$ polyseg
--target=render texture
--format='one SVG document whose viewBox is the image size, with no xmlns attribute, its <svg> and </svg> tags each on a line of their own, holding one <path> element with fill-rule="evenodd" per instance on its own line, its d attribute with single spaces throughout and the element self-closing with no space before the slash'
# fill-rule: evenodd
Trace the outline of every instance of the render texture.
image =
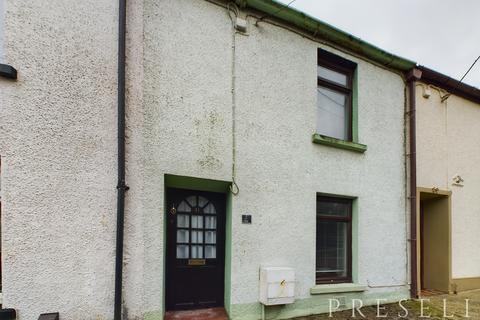
<svg viewBox="0 0 480 320">
<path fill-rule="evenodd" d="M 480 116 L 480 110 L 478 104 L 456 95 L 451 95 L 445 100 L 440 99 L 448 93 L 434 86 L 430 86 L 431 94 L 428 98 L 423 97 L 425 89 L 429 87 L 428 83 L 420 83 L 417 87 L 418 105 L 417 110 L 418 138 L 418 187 L 429 189 L 435 188 L 451 192 L 451 238 L 452 256 L 451 261 L 453 282 L 466 281 L 472 283 L 468 287 L 472 289 L 479 286 L 480 270 L 480 259 L 477 253 L 480 242 L 477 236 L 480 224 L 479 211 L 477 204 L 479 200 L 478 191 L 480 184 L 480 176 L 476 165 L 479 161 L 480 147 L 476 133 Z M 464 181 L 459 184 L 453 179 L 459 175 Z"/>
<path fill-rule="evenodd" d="M 46 3 L 26 1 L 5 1 L 4 48 L 5 61 L 19 69 L 19 79 L 15 82 L 0 80 L 0 95 L 2 99 L 0 110 L 0 153 L 2 157 L 2 207 L 3 307 L 12 307 L 18 310 L 18 319 L 37 319 L 40 313 L 59 311 L 64 319 L 109 319 L 112 310 L 115 226 L 116 138 L 116 6 L 110 1 L 50 1 Z"/>
<path fill-rule="evenodd" d="M 356 273 L 356 282 L 370 286 L 363 295 L 371 298 L 392 297 L 397 300 L 408 296 L 405 207 L 404 126 L 404 83 L 401 76 L 267 22 L 255 26 L 255 18 L 248 18 L 248 35 L 235 35 L 237 171 L 236 180 L 240 189 L 239 196 L 232 196 L 232 226 L 230 314 L 234 319 L 253 319 L 261 317 L 258 301 L 258 274 L 260 265 L 292 266 L 297 274 L 296 290 L 297 304 L 281 309 L 273 308 L 270 313 L 278 318 L 324 311 L 329 296 L 310 296 L 310 289 L 315 285 L 315 193 L 333 194 L 357 197 L 358 233 Z M 228 12 L 223 8 L 204 1 L 146 2 L 146 11 L 152 19 L 145 27 L 144 101 L 146 118 L 144 138 L 149 145 L 149 156 L 145 158 L 149 184 L 157 190 L 148 201 L 152 215 L 163 211 L 163 175 L 168 174 L 231 181 L 232 117 L 231 80 L 232 74 L 232 28 Z M 316 101 L 316 67 L 318 46 L 358 63 L 359 134 L 361 142 L 369 147 L 364 155 L 312 144 L 311 137 L 315 131 Z M 251 225 L 241 225 L 241 214 L 251 213 L 255 222 Z M 153 238 L 160 239 L 164 221 L 160 220 Z M 156 285 L 157 297 L 161 296 L 163 287 Z M 171 55 L 174 59 L 161 59 Z M 159 305 L 158 299 L 152 307 Z"/>
<path fill-rule="evenodd" d="M 296 274 L 296 302 L 290 306 L 267 308 L 267 317 L 279 319 L 327 311 L 329 298 L 343 296 L 350 307 L 350 298 L 363 298 L 366 303 L 375 303 L 377 298 L 393 302 L 408 297 L 405 142 L 405 84 L 401 74 L 264 20 L 255 25 L 255 15 L 247 17 L 247 34 L 234 33 L 226 7 L 202 0 L 139 0 L 129 2 L 127 50 L 127 185 L 124 288 L 124 319 L 164 319 L 165 174 L 230 182 L 232 178 L 232 61 L 235 66 L 236 181 L 241 192 L 236 196 L 229 196 L 231 245 L 227 249 L 226 308 L 232 319 L 259 319 L 258 280 L 260 265 L 293 267 Z M 60 312 L 62 319 L 113 319 L 116 171 L 116 78 L 117 4 L 105 0 L 80 2 L 50 1 L 42 4 L 21 0 L 6 0 L 4 59 L 19 70 L 18 82 L 0 81 L 1 106 L 0 151 L 2 158 L 2 210 L 3 306 L 17 308 L 20 320 L 34 320 L 42 312 Z M 357 63 L 359 142 L 369 147 L 363 154 L 311 143 L 316 127 L 316 87 L 318 47 Z M 355 284 L 366 286 L 363 292 L 311 295 L 315 283 L 315 209 L 317 193 L 354 197 L 353 277 Z M 242 213 L 254 217 L 251 225 L 241 224 Z M 235 46 L 234 62 L 232 52 L 233 38 Z"/>
</svg>

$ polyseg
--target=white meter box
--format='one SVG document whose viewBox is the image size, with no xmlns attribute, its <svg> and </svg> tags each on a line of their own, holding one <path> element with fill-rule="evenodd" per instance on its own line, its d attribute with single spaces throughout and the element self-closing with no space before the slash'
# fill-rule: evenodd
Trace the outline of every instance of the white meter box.
<svg viewBox="0 0 480 320">
<path fill-rule="evenodd" d="M 295 285 L 295 274 L 293 268 L 281 267 L 261 267 L 260 272 L 260 302 L 265 305 L 277 305 L 293 303 L 295 299 L 294 295 Z"/>
</svg>

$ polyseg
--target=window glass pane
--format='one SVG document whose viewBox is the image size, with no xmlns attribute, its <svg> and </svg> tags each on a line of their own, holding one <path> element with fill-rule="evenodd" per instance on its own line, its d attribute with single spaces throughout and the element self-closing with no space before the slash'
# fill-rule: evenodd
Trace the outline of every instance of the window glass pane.
<svg viewBox="0 0 480 320">
<path fill-rule="evenodd" d="M 192 238 L 191 242 L 194 243 L 203 243 L 203 231 L 196 231 L 192 230 L 191 238 Z"/>
<path fill-rule="evenodd" d="M 178 259 L 187 259 L 189 258 L 188 249 L 188 245 L 177 245 L 177 249 L 176 256 Z"/>
<path fill-rule="evenodd" d="M 203 246 L 194 245 L 196 246 L 191 246 L 191 257 L 194 258 L 203 258 Z"/>
<path fill-rule="evenodd" d="M 214 214 L 216 213 L 215 206 L 214 208 L 213 204 L 209 203 L 204 209 L 204 213 L 210 214 Z"/>
<path fill-rule="evenodd" d="M 348 122 L 348 111 L 346 106 L 347 98 L 345 94 L 322 87 L 317 87 L 317 133 L 342 140 L 348 140 L 348 131 L 349 127 Z"/>
<path fill-rule="evenodd" d="M 215 246 L 210 245 L 205 247 L 205 258 L 216 258 L 216 246 Z"/>
<path fill-rule="evenodd" d="M 347 276 L 347 223 L 343 222 L 325 221 L 318 221 L 317 226 L 316 261 L 316 267 L 317 275 L 323 277 L 343 277 Z"/>
<path fill-rule="evenodd" d="M 177 227 L 186 228 L 190 227 L 189 226 L 189 216 L 187 215 L 182 214 L 178 214 L 177 217 Z"/>
<path fill-rule="evenodd" d="M 203 228 L 203 216 L 193 215 L 192 218 L 192 224 L 191 222 L 192 228 Z"/>
<path fill-rule="evenodd" d="M 336 83 L 345 86 L 347 86 L 347 75 L 324 67 L 322 66 L 318 66 L 317 69 L 317 76 Z"/>
<path fill-rule="evenodd" d="M 347 202 L 335 202 L 318 198 L 317 201 L 317 214 L 321 215 L 342 216 L 349 216 L 351 203 Z"/>
<path fill-rule="evenodd" d="M 177 243 L 188 243 L 189 241 L 189 231 L 187 230 L 177 230 Z"/>
<path fill-rule="evenodd" d="M 205 238 L 205 243 L 214 244 L 216 243 L 216 231 L 206 231 Z"/>
<path fill-rule="evenodd" d="M 205 219 L 206 219 L 205 224 L 205 228 L 208 229 L 216 229 L 216 217 L 214 216 L 206 216 Z"/>
</svg>

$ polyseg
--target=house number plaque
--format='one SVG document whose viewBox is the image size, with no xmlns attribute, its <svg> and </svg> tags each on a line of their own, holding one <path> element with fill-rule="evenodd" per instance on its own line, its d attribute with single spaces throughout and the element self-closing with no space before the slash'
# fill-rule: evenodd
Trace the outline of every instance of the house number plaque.
<svg viewBox="0 0 480 320">
<path fill-rule="evenodd" d="M 251 224 L 252 222 L 252 216 L 248 214 L 249 215 L 242 215 L 242 224 Z"/>
<path fill-rule="evenodd" d="M 188 261 L 188 265 L 191 266 L 202 266 L 206 264 L 205 259 L 189 259 Z"/>
</svg>

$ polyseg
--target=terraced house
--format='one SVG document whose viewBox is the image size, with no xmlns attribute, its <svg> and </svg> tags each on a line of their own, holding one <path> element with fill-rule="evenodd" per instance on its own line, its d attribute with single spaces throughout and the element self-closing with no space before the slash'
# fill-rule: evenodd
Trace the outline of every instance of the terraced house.
<svg viewBox="0 0 480 320">
<path fill-rule="evenodd" d="M 421 268 L 416 234 L 418 221 L 415 168 L 415 84 L 422 75 L 415 63 L 389 53 L 322 22 L 271 0 L 194 0 L 46 1 L 4 0 L 1 12 L 0 146 L 2 187 L 1 194 L 2 306 L 9 317 L 23 320 L 44 319 L 159 319 L 181 317 L 181 311 L 202 309 L 234 319 L 283 319 L 329 311 L 329 299 L 337 299 L 336 309 L 351 308 L 356 298 L 365 305 L 398 301 L 418 294 Z M 460 261 L 454 276 L 472 276 L 473 265 L 462 269 Z M 445 185 L 428 183 L 424 174 L 420 187 L 448 189 Z"/>
<path fill-rule="evenodd" d="M 477 234 L 480 230 L 479 205 L 480 171 L 476 165 L 480 159 L 480 146 L 478 138 L 480 115 L 480 90 L 425 67 L 419 67 L 423 75 L 416 85 L 417 107 L 417 161 L 418 183 L 417 196 L 418 214 L 417 218 L 418 246 L 418 289 L 452 292 L 480 289 L 480 257 L 477 252 L 480 244 Z"/>
</svg>

